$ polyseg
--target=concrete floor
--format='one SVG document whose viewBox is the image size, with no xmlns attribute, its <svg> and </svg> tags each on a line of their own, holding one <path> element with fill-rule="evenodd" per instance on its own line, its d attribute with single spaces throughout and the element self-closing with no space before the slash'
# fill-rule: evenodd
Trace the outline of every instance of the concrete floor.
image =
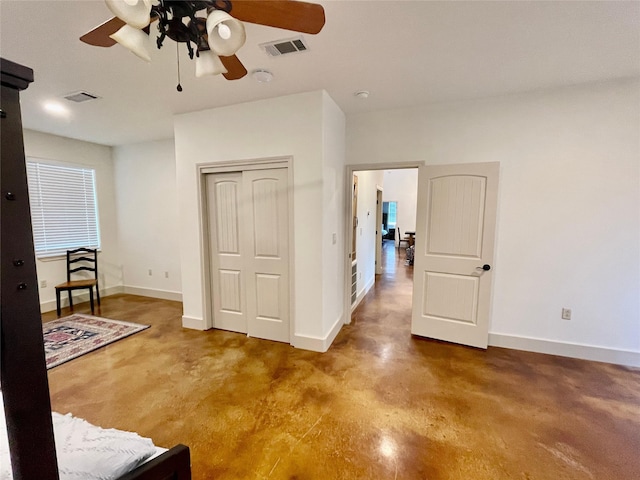
<svg viewBox="0 0 640 480">
<path fill-rule="evenodd" d="M 52 369 L 49 374 L 53 410 L 70 412 L 100 426 L 136 431 L 167 447 L 181 442 L 191 447 L 193 479 L 427 479 L 431 480 L 518 479 L 573 479 L 620 480 L 640 478 L 640 370 L 612 365 L 495 348 L 484 351 L 410 336 L 411 270 L 389 245 L 385 259 L 384 273 L 325 355 L 223 331 L 198 332 L 181 328 L 181 303 L 127 295 L 107 296 L 96 316 L 151 324 L 152 328 Z M 88 304 L 78 305 L 74 311 L 88 313 Z M 55 312 L 44 315 L 45 321 L 55 318 Z"/>
</svg>

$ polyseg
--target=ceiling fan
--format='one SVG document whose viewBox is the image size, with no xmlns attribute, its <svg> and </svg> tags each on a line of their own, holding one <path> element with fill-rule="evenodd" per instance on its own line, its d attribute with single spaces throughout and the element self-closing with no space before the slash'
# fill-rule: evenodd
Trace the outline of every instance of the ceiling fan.
<svg viewBox="0 0 640 480">
<path fill-rule="evenodd" d="M 148 49 L 148 38 L 151 23 L 158 21 L 157 47 L 161 48 L 166 37 L 178 42 L 186 44 L 190 58 L 196 57 L 196 76 L 221 74 L 228 80 L 240 79 L 247 74 L 247 70 L 235 54 L 246 39 L 242 22 L 246 22 L 316 35 L 323 27 L 325 22 L 324 10 L 321 5 L 297 0 L 207 0 L 193 1 L 171 0 L 104 0 L 108 7 L 115 16 L 82 36 L 80 40 L 90 45 L 108 47 L 119 43 L 143 59 L 150 61 Z M 206 12 L 206 17 L 198 16 L 202 12 Z"/>
</svg>

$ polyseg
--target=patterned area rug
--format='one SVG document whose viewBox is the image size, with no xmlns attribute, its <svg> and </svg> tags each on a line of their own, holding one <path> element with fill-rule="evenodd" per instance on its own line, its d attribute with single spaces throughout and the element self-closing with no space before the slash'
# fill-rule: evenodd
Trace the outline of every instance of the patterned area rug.
<svg viewBox="0 0 640 480">
<path fill-rule="evenodd" d="M 145 329 L 150 326 L 139 324 L 113 320 L 82 314 L 75 314 L 43 324 L 44 344 L 46 357 L 47 369 L 51 368 Z"/>
</svg>

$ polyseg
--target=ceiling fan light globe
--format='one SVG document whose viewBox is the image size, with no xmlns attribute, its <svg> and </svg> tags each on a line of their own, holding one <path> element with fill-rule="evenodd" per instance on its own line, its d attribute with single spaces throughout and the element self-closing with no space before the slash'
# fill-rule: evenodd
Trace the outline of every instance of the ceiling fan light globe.
<svg viewBox="0 0 640 480">
<path fill-rule="evenodd" d="M 148 35 L 144 32 L 129 25 L 125 25 L 109 37 L 126 48 L 140 58 L 150 63 L 151 59 L 148 47 Z"/>
<path fill-rule="evenodd" d="M 215 75 L 227 73 L 227 70 L 222 63 L 218 55 L 210 50 L 200 51 L 198 55 L 195 59 L 195 75 L 199 78 L 208 75 Z"/>
<path fill-rule="evenodd" d="M 222 23 L 221 23 L 219 24 L 218 25 L 218 33 L 221 38 L 227 40 L 231 37 L 231 30 L 226 24 Z"/>
<path fill-rule="evenodd" d="M 246 36 L 244 26 L 241 22 L 235 19 L 225 12 L 221 10 L 213 10 L 207 18 L 206 27 L 207 27 L 208 41 L 210 47 L 217 55 L 224 56 L 232 56 L 245 44 Z M 228 29 L 229 35 L 227 39 L 223 37 Z M 218 26 L 224 23 L 222 29 Z"/>
<path fill-rule="evenodd" d="M 129 25 L 135 28 L 141 29 L 149 25 L 150 21 L 151 4 L 152 0 L 105 0 L 106 4 L 113 14 Z"/>
</svg>

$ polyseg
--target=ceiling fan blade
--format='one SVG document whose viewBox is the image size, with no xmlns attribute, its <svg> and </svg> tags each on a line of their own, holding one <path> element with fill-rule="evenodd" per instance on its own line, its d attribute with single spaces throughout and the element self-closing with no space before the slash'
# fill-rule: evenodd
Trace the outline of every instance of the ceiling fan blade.
<svg viewBox="0 0 640 480">
<path fill-rule="evenodd" d="M 80 37 L 80 40 L 90 45 L 104 47 L 110 47 L 116 44 L 117 42 L 109 37 L 109 36 L 117 31 L 126 24 L 117 17 L 114 17 Z"/>
<path fill-rule="evenodd" d="M 325 23 L 325 14 L 322 5 L 302 1 L 292 0 L 233 0 L 230 14 L 235 18 L 241 21 L 279 28 L 306 33 L 313 34 L 319 33 Z"/>
<path fill-rule="evenodd" d="M 241 62 L 236 55 L 228 56 L 229 57 L 221 56 L 220 59 L 227 70 L 228 71 L 222 75 L 228 80 L 235 80 L 239 79 L 243 77 L 247 74 L 247 70 Z"/>
<path fill-rule="evenodd" d="M 113 17 L 79 38 L 80 40 L 90 45 L 105 47 L 110 47 L 118 43 L 109 36 L 115 33 L 126 23 L 117 17 Z M 150 34 L 150 25 L 148 25 L 142 29 L 145 33 Z M 159 18 L 153 14 L 151 18 L 151 24 Z"/>
</svg>

